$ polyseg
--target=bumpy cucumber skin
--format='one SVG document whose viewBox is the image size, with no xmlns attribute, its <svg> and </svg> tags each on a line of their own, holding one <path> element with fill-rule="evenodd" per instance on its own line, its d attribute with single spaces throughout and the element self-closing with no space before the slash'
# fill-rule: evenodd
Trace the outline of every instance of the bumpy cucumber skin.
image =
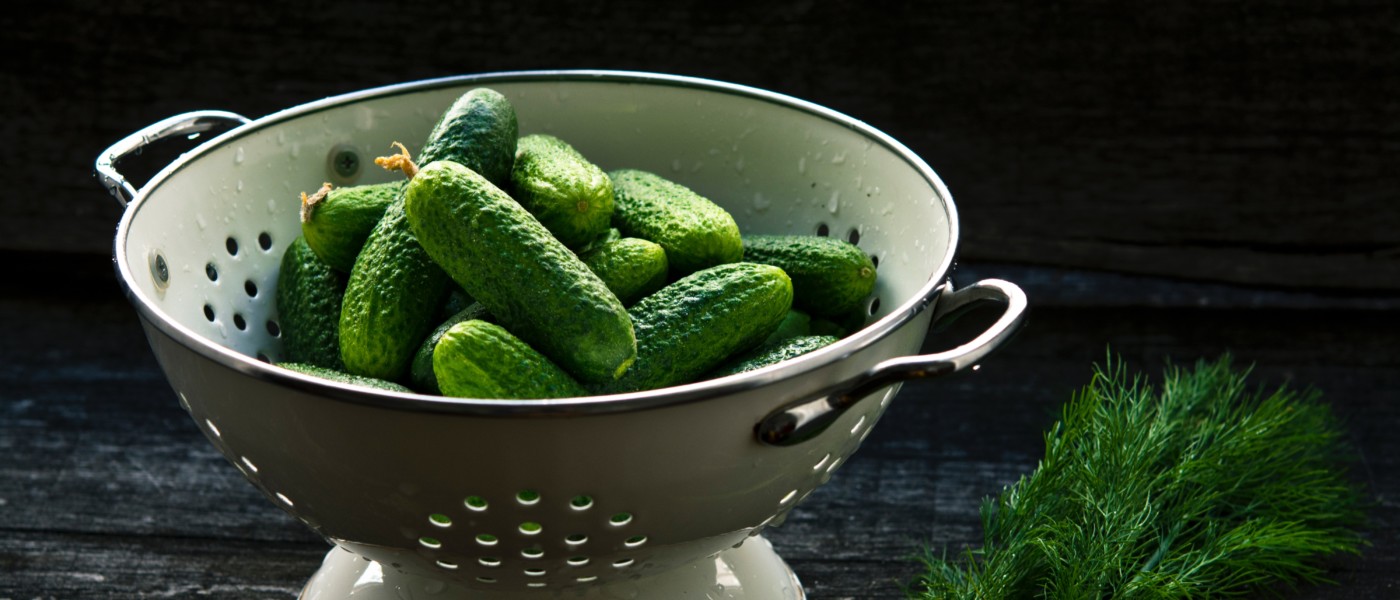
<svg viewBox="0 0 1400 600">
<path fill-rule="evenodd" d="M 609 173 L 613 183 L 614 195 L 613 225 L 625 236 L 643 238 L 659 244 L 665 249 L 673 274 L 683 275 L 716 265 L 736 262 L 742 259 L 743 247 L 738 226 L 731 215 L 719 206 L 682 185 L 647 172 L 635 170 L 620 170 Z"/>
<path fill-rule="evenodd" d="M 302 231 L 309 245 L 324 262 L 343 272 L 350 272 L 358 255 L 370 233 L 381 219 L 387 208 L 402 191 L 404 181 L 356 186 L 332 189 L 324 199 L 311 206 L 302 222 Z"/>
<path fill-rule="evenodd" d="M 303 363 L 291 362 L 281 362 L 277 366 L 308 375 L 342 383 L 391 391 L 411 393 L 410 389 L 401 385 L 385 380 L 348 374 L 338 370 Z"/>
<path fill-rule="evenodd" d="M 657 244 L 638 238 L 625 238 L 606 243 L 580 255 L 580 259 L 608 286 L 625 306 L 629 306 L 638 300 L 660 289 L 666 284 L 668 276 L 668 262 L 664 249 Z"/>
<path fill-rule="evenodd" d="M 512 196 L 529 211 L 566 246 L 572 249 L 579 249 L 608 231 L 614 204 L 611 180 L 601 169 L 589 162 L 569 144 L 552 136 L 537 134 L 519 139 L 511 176 Z"/>
<path fill-rule="evenodd" d="M 472 169 L 499 187 L 508 186 L 517 149 L 518 131 L 517 116 L 513 107 L 503 95 L 489 88 L 476 88 L 465 93 L 449 107 L 431 133 L 418 160 L 419 165 L 439 160 L 451 160 Z"/>
<path fill-rule="evenodd" d="M 454 325 L 443 334 L 433 353 L 433 366 L 444 396 L 495 399 L 542 399 L 586 396 L 588 392 L 561 368 L 502 327 L 481 320 L 470 320 Z"/>
<path fill-rule="evenodd" d="M 493 320 L 484 306 L 478 303 L 472 304 L 453 314 L 431 332 L 419 347 L 410 364 L 409 375 L 409 384 L 418 392 L 428 394 L 442 394 L 434 371 L 433 360 L 434 349 L 444 334 L 454 325 L 470 320 L 480 320 L 489 321 Z"/>
<path fill-rule="evenodd" d="M 423 338 L 434 325 L 434 318 L 451 281 L 416 240 L 407 219 L 404 202 L 400 200 L 391 205 L 362 250 L 351 273 L 339 321 L 341 357 L 348 373 L 397 382 L 403 377 L 414 352 Z"/>
<path fill-rule="evenodd" d="M 759 345 L 764 346 L 777 343 L 795 337 L 811 335 L 812 320 L 810 316 L 800 311 L 790 310 L 775 331 Z"/>
<path fill-rule="evenodd" d="M 707 378 L 712 379 L 754 370 L 778 363 L 816 350 L 836 342 L 839 338 L 832 336 L 798 336 L 775 343 L 765 345 L 731 359 L 711 373 Z"/>
<path fill-rule="evenodd" d="M 341 304 L 346 285 L 345 276 L 321 260 L 310 247 L 303 236 L 298 236 L 286 250 L 281 262 L 278 278 L 276 296 L 283 351 L 287 360 L 333 369 L 343 368 L 339 353 L 338 326 Z"/>
<path fill-rule="evenodd" d="M 340 320 L 341 356 L 349 373 L 396 381 L 402 379 L 420 342 L 434 325 L 436 311 L 451 281 L 447 275 L 424 251 L 407 220 L 403 194 L 392 203 L 370 235 L 351 272 Z M 514 109 L 502 95 L 484 87 L 469 91 L 455 101 L 431 133 L 419 160 L 425 163 L 442 158 L 458 160 L 504 183 L 508 181 L 519 131 Z"/>
<path fill-rule="evenodd" d="M 595 383 L 612 380 L 628 368 L 636 358 L 636 342 L 627 311 L 608 286 L 511 197 L 472 170 L 447 160 L 424 165 L 407 188 L 407 213 L 419 240 L 431 255 L 461 287 L 483 304 L 506 328 L 580 380 Z"/>
<path fill-rule="evenodd" d="M 772 266 L 749 263 L 730 263 L 696 272 L 643 299 L 630 309 L 638 340 L 638 360 L 621 379 L 595 388 L 599 393 L 620 393 L 655 389 L 694 381 L 735 353 L 752 348 L 774 331 L 791 307 L 792 295 L 791 281 L 782 270 Z"/>
<path fill-rule="evenodd" d="M 876 269 L 871 258 L 855 245 L 841 240 L 817 236 L 748 235 L 743 237 L 745 261 L 773 265 L 782 268 L 793 280 L 795 305 L 815 316 L 832 317 L 848 314 L 858 309 L 862 301 L 873 291 L 876 280 Z"/>
</svg>

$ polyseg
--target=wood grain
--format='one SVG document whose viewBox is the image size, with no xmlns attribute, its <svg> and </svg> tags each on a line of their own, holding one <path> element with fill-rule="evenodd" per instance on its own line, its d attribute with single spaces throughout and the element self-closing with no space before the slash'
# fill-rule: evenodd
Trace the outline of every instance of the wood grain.
<svg viewBox="0 0 1400 600">
<path fill-rule="evenodd" d="M 977 504 L 1034 467 L 1041 453 L 1041 433 L 1110 347 L 1135 367 L 1156 373 L 1167 359 L 1180 363 L 1231 351 L 1242 364 L 1253 364 L 1256 383 L 1316 387 L 1344 421 L 1360 457 L 1353 474 L 1366 487 L 1371 517 L 1364 554 L 1325 562 L 1339 586 L 1306 587 L 1284 597 L 1323 599 L 1393 597 L 1400 561 L 1400 439 L 1392 434 L 1400 424 L 1394 389 L 1400 389 L 1400 330 L 1373 310 L 1142 307 L 1125 301 L 1116 305 L 1034 307 L 1027 329 L 975 373 L 907 384 L 862 449 L 779 527 L 766 534 L 799 575 L 813 600 L 850 598 L 893 600 L 919 571 L 913 557 L 925 547 L 956 552 L 980 539 Z M 79 256 L 59 262 L 33 257 L 19 271 L 26 284 L 4 283 L 0 304 L 0 327 L 9 342 L 0 347 L 0 561 L 0 598 L 60 597 L 294 598 L 329 546 L 265 499 L 216 453 L 183 412 L 147 348 L 132 309 L 119 294 L 105 258 Z M 929 352 L 957 343 L 978 321 L 971 316 L 926 343 Z M 1117 280 L 1086 277 L 1096 298 L 1135 298 L 1137 292 L 1108 285 Z M 992 269 L 982 276 L 1012 276 Z"/>
<path fill-rule="evenodd" d="M 43 166 L 21 169 L 0 209 L 0 250 L 107 253 L 118 210 L 91 179 L 92 161 L 106 145 L 149 123 L 188 110 L 218 108 L 256 117 L 330 95 L 398 82 L 455 74 L 543 68 L 637 69 L 708 77 L 773 89 L 835 108 L 883 129 L 924 157 L 950 185 L 962 210 L 964 259 L 1080 268 L 1291 288 L 1362 291 L 1400 291 L 1400 172 L 1393 167 L 1400 146 L 1399 5 L 1385 0 L 1335 0 L 1303 6 L 1282 0 L 1129 5 L 1089 2 L 945 2 L 875 11 L 858 2 L 680 2 L 663 11 L 646 2 L 550 4 L 532 1 L 468 5 L 442 16 L 387 9 L 381 3 L 324 1 L 258 6 L 220 0 L 198 3 L 84 1 L 44 4 L 0 17 L 7 35 L 0 42 L 0 142 Z M 159 153 L 122 165 L 136 175 L 149 174 L 175 155 Z"/>
</svg>

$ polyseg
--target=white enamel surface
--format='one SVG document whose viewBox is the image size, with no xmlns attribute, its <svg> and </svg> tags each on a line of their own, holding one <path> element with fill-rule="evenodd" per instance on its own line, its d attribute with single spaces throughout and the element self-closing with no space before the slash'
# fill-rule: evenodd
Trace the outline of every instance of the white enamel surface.
<svg viewBox="0 0 1400 600">
<path fill-rule="evenodd" d="M 696 597 L 711 600 L 803 600 L 806 596 L 799 581 L 766 540 L 758 536 L 741 546 L 653 577 L 640 578 L 593 586 L 587 576 L 576 577 L 573 585 L 542 585 L 522 591 L 502 588 L 494 584 L 485 584 L 475 589 L 434 578 L 417 576 L 361 557 L 341 548 L 332 549 L 300 595 L 301 600 L 398 600 L 421 598 L 444 600 L 506 600 L 535 598 L 550 595 L 587 600 L 628 600 Z"/>
<path fill-rule="evenodd" d="M 277 505 L 344 547 L 405 572 L 473 588 L 530 592 L 532 584 L 577 585 L 580 576 L 597 586 L 691 567 L 778 522 L 843 463 L 882 414 L 893 388 L 864 399 L 816 439 L 788 448 L 765 447 L 754 441 L 753 426 L 773 409 L 856 375 L 883 359 L 916 353 L 928 328 L 928 310 L 867 345 L 839 344 L 803 359 L 831 363 L 769 385 L 701 401 L 617 413 L 527 418 L 427 412 L 330 398 L 312 386 L 290 387 L 258 373 L 275 369 L 251 360 L 193 349 L 179 337 L 192 334 L 247 356 L 279 357 L 278 339 L 270 333 L 278 258 L 298 232 L 298 194 L 331 179 L 326 153 L 341 143 L 364 149 L 366 159 L 400 139 L 416 151 L 441 110 L 473 84 L 383 94 L 254 127 L 172 169 L 132 207 L 122 255 L 135 301 L 152 311 L 145 328 L 156 355 L 198 426 L 225 456 Z M 510 98 L 520 116 L 521 133 L 547 132 L 565 139 L 603 168 L 646 168 L 689 186 L 731 210 L 745 233 L 811 233 L 824 223 L 836 237 L 857 229 L 861 247 L 879 258 L 878 317 L 917 305 L 931 280 L 943 278 L 954 236 L 951 205 L 922 163 L 910 162 L 885 143 L 813 111 L 721 89 L 643 81 L 527 81 L 516 78 L 487 83 Z M 156 252 L 171 266 L 168 288 L 155 286 L 148 264 Z M 368 167 L 357 182 L 388 181 L 391 176 Z M 576 510 L 570 502 L 581 494 L 593 500 L 588 510 Z M 488 501 L 484 512 L 466 504 L 474 496 Z M 540 495 L 536 503 L 519 502 L 523 490 Z M 225 248 L 230 237 L 239 243 L 236 255 Z M 621 512 L 631 516 L 624 525 L 611 522 Z M 205 272 L 209 263 L 219 272 L 212 282 Z M 260 248 L 260 235 L 271 237 L 270 249 Z"/>
</svg>

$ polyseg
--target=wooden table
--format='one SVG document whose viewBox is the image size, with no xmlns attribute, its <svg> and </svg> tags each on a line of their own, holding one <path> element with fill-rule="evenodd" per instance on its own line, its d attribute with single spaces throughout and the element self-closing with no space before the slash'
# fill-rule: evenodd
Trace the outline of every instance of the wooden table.
<svg viewBox="0 0 1400 600">
<path fill-rule="evenodd" d="M 948 2 L 877 11 L 860 2 L 684 3 L 665 10 L 650 2 L 474 5 L 449 14 L 350 0 L 257 6 L 225 0 L 187 3 L 85 1 L 41 4 L 0 17 L 0 136 L 13 176 L 0 208 L 0 485 L 0 598 L 292 598 L 329 547 L 266 500 L 215 452 L 176 403 L 112 274 L 110 251 L 118 210 L 91 179 L 92 160 L 105 145 L 160 118 L 195 109 L 225 109 L 256 117 L 326 96 L 380 85 L 454 74 L 541 68 L 633 69 L 708 77 L 766 88 L 829 106 L 887 131 L 935 166 L 957 198 L 963 226 L 959 282 L 999 276 L 1025 286 L 1033 305 L 1029 327 L 975 373 L 907 385 L 860 451 L 769 536 L 815 599 L 898 599 L 923 547 L 956 550 L 979 539 L 978 503 L 1036 466 L 1042 431 L 1109 349 L 1146 371 L 1231 351 L 1262 385 L 1316 386 L 1343 419 L 1360 458 L 1353 474 L 1368 490 L 1371 547 L 1327 564 L 1340 585 L 1292 591 L 1294 598 L 1400 598 L 1400 402 L 1400 330 L 1393 315 L 1400 306 L 1400 102 L 1400 44 L 1393 43 L 1400 10 L 1388 0 L 1332 0 L 1307 5 L 1275 0 L 1224 3 Z M 137 179 L 175 157 L 171 153 L 124 165 Z"/>
</svg>

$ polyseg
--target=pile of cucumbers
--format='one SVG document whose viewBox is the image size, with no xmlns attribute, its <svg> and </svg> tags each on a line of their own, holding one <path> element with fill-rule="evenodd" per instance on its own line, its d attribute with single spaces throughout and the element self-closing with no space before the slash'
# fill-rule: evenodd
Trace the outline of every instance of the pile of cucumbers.
<svg viewBox="0 0 1400 600">
<path fill-rule="evenodd" d="M 302 234 L 285 250 L 276 289 L 285 368 L 352 384 L 457 397 L 539 399 L 633 392 L 682 384 L 759 368 L 829 345 L 863 322 L 862 302 L 874 289 L 876 270 L 871 258 L 851 243 L 818 236 L 742 236 L 734 218 L 721 207 L 680 184 L 640 170 L 603 171 L 562 140 L 546 135 L 519 136 L 515 111 L 504 95 L 479 87 L 459 97 L 436 124 L 415 163 L 405 153 L 390 161 L 404 171 L 407 181 L 332 189 L 329 185 L 302 201 Z"/>
</svg>

